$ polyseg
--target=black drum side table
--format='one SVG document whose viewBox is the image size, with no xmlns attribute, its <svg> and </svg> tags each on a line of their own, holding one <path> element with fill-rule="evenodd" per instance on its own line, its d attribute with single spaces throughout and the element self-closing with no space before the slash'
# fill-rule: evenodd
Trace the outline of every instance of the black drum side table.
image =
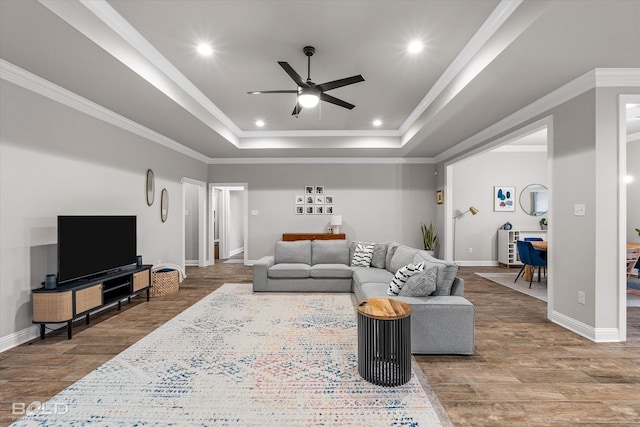
<svg viewBox="0 0 640 427">
<path fill-rule="evenodd" d="M 358 315 L 358 372 L 366 380 L 374 384 L 382 386 L 399 386 L 409 381 L 411 376 L 411 350 L 410 319 L 411 307 L 406 303 L 396 300 L 381 298 L 371 298 L 359 302 L 357 307 Z"/>
</svg>

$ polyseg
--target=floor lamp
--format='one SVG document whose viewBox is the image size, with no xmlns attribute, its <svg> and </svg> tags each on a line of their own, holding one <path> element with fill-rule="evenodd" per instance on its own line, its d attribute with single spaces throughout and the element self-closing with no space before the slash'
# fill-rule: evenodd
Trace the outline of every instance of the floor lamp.
<svg viewBox="0 0 640 427">
<path fill-rule="evenodd" d="M 456 234 L 456 228 L 457 218 L 462 216 L 466 214 L 467 213 L 472 213 L 470 214 L 475 215 L 479 212 L 477 208 L 471 206 L 468 210 L 459 214 L 454 216 L 453 219 L 453 261 L 455 261 L 455 256 Z"/>
</svg>

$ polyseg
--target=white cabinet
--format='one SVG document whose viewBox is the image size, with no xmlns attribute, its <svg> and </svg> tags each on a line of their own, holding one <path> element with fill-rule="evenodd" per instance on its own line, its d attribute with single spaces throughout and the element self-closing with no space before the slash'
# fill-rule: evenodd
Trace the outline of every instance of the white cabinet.
<svg viewBox="0 0 640 427">
<path fill-rule="evenodd" d="M 517 251 L 517 240 L 523 240 L 528 237 L 539 237 L 546 240 L 546 230 L 502 230 L 502 229 L 498 231 L 498 261 L 499 265 L 504 265 L 508 267 L 513 266 L 522 266 Z"/>
</svg>

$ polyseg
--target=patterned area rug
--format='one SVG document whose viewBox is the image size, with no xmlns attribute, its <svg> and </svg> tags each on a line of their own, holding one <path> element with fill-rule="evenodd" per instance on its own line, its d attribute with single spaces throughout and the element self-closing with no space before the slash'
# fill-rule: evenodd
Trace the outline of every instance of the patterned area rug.
<svg viewBox="0 0 640 427">
<path fill-rule="evenodd" d="M 226 284 L 47 402 L 40 409 L 16 422 L 15 426 L 145 426 L 150 425 L 173 426 L 265 426 L 357 425 L 364 426 L 438 426 L 450 424 L 446 417 L 441 421 L 415 371 L 407 384 L 392 388 L 376 386 L 363 380 L 357 372 L 357 320 L 350 294 L 285 294 L 253 293 L 250 285 Z"/>
</svg>

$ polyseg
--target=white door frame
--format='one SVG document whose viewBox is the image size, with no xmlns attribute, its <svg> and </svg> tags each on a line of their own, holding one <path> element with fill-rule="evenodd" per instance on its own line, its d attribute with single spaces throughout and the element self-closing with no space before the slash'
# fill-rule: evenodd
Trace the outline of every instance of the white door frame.
<svg viewBox="0 0 640 427">
<path fill-rule="evenodd" d="M 211 201 L 213 199 L 213 192 L 215 188 L 240 188 L 243 193 L 243 203 L 246 208 L 242 215 L 241 219 L 244 223 L 243 248 L 244 246 L 244 264 L 247 265 L 248 255 L 248 190 L 248 183 L 208 183 L 209 188 L 208 193 Z M 228 243 L 226 240 L 228 233 L 225 233 L 225 227 L 219 225 L 219 245 L 220 253 L 223 253 L 223 249 L 226 250 Z M 211 213 L 208 218 L 212 225 L 216 220 L 220 222 L 227 222 L 223 212 L 218 212 L 217 218 L 214 218 L 213 209 L 211 209 Z M 214 242 L 214 228 L 213 224 L 210 228 L 209 236 L 212 243 Z M 209 264 L 214 264 L 214 255 L 213 250 L 210 253 Z"/>
<path fill-rule="evenodd" d="M 198 267 L 203 267 L 207 265 L 207 240 L 207 207 L 205 202 L 206 190 L 206 183 L 202 181 L 184 177 L 181 180 L 183 186 L 182 197 L 182 244 L 183 266 L 186 262 L 185 227 L 186 195 L 185 185 L 194 185 L 198 187 L 198 208 L 199 216 L 197 236 L 198 240 Z"/>
</svg>

